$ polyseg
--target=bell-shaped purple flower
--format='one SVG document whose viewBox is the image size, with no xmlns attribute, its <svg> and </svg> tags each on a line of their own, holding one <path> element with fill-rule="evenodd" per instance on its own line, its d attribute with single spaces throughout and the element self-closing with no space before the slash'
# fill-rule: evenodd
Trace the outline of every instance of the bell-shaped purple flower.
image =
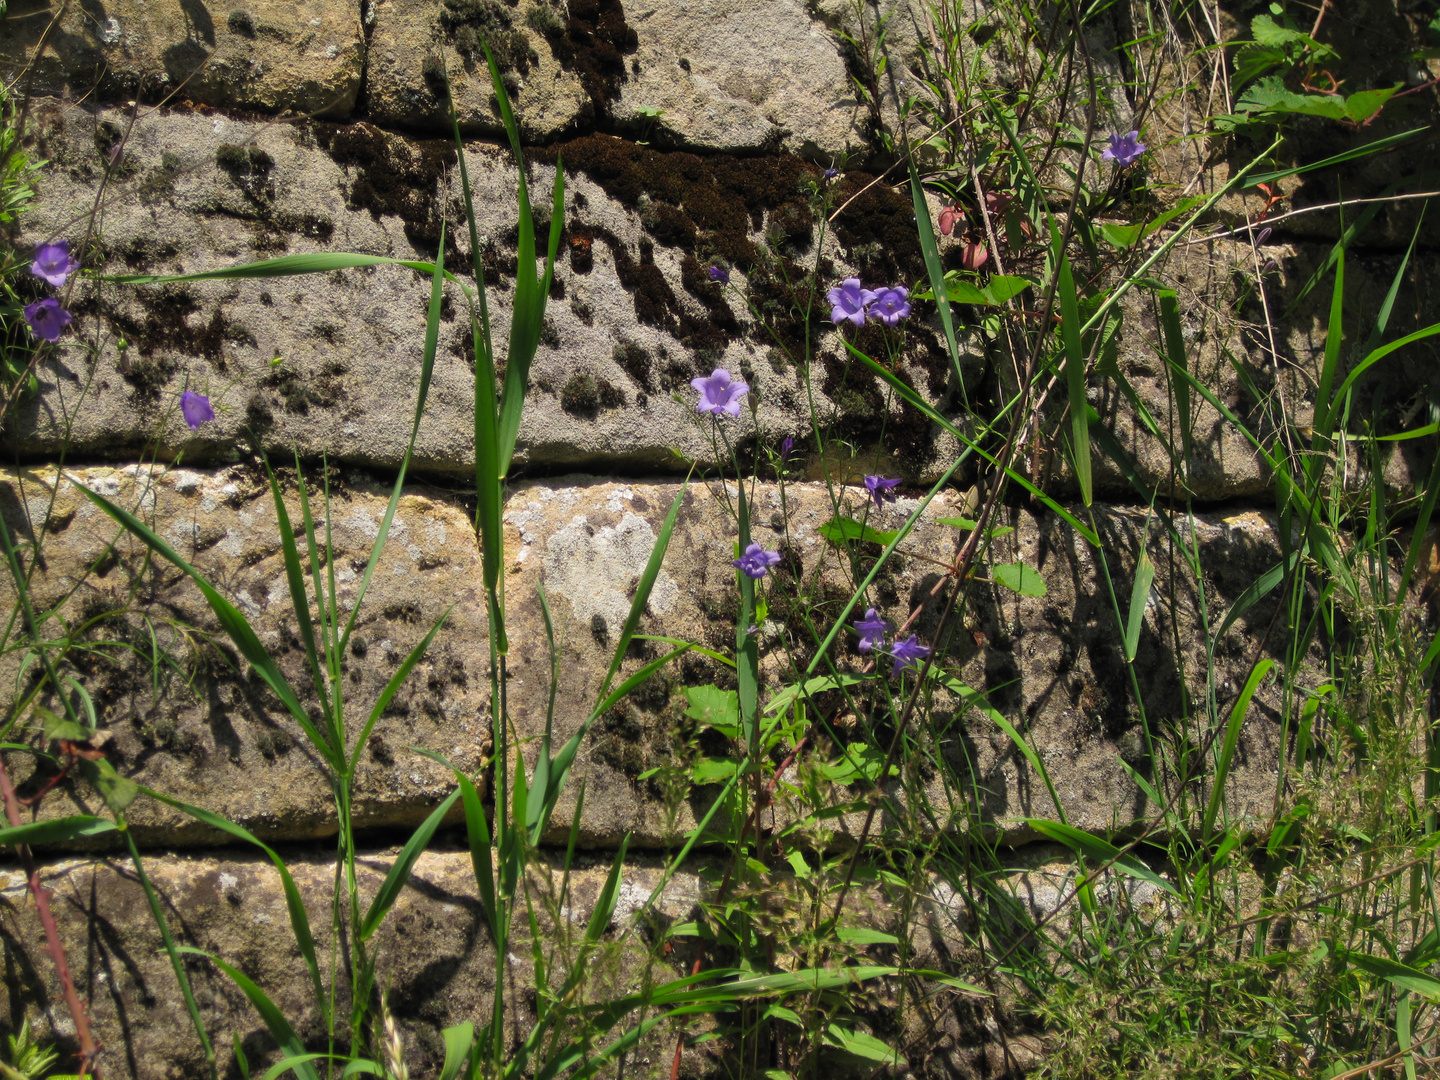
<svg viewBox="0 0 1440 1080">
<path fill-rule="evenodd" d="M 908 668 L 918 668 L 919 662 L 929 655 L 931 651 L 930 647 L 917 643 L 916 635 L 912 634 L 906 638 L 898 640 L 891 645 L 889 653 L 894 660 L 892 675 L 896 675 Z"/>
<path fill-rule="evenodd" d="M 887 620 L 880 618 L 876 610 L 872 607 L 867 609 L 864 618 L 851 624 L 860 636 L 858 644 L 859 651 L 868 652 L 880 644 L 886 632 L 890 629 L 891 625 Z"/>
<path fill-rule="evenodd" d="M 781 560 L 779 553 L 764 550 L 759 543 L 752 542 L 747 547 L 743 555 L 739 559 L 731 560 L 733 565 L 751 579 L 758 579 L 764 576 L 768 569 L 778 564 Z"/>
<path fill-rule="evenodd" d="M 859 278 L 850 278 L 844 280 L 841 286 L 834 287 L 828 292 L 827 297 L 832 306 L 831 321 L 837 325 L 843 321 L 848 321 L 859 327 L 864 325 L 867 307 L 875 298 L 876 294 L 872 290 L 863 289 Z"/>
<path fill-rule="evenodd" d="M 909 316 L 911 312 L 911 306 L 908 300 L 908 290 L 903 287 L 877 289 L 869 308 L 869 314 L 888 326 L 895 326 L 901 320 Z"/>
<path fill-rule="evenodd" d="M 215 414 L 209 398 L 204 395 L 187 390 L 182 394 L 181 403 L 181 409 L 183 417 L 192 431 L 197 430 L 202 423 L 215 420 Z"/>
<path fill-rule="evenodd" d="M 718 416 L 724 414 L 737 418 L 740 414 L 740 400 L 750 389 L 744 381 L 732 380 L 728 370 L 716 368 L 708 378 L 696 378 L 690 383 L 700 396 L 696 411 L 701 414 L 708 413 Z"/>
<path fill-rule="evenodd" d="M 1132 166 L 1146 150 L 1147 146 L 1138 141 L 1138 130 L 1133 130 L 1123 135 L 1113 133 L 1109 138 L 1109 146 L 1101 153 L 1101 161 L 1114 161 L 1122 167 Z"/>
<path fill-rule="evenodd" d="M 722 284 L 728 284 L 730 281 L 730 275 L 728 271 L 721 267 L 712 265 L 707 269 L 707 275 L 710 281 Z"/>
<path fill-rule="evenodd" d="M 902 482 L 899 478 L 891 479 L 883 478 L 877 475 L 866 475 L 863 482 L 870 494 L 876 510 L 881 510 L 883 502 L 896 502 L 897 494 L 892 490 Z"/>
<path fill-rule="evenodd" d="M 68 276 L 79 268 L 79 263 L 69 251 L 69 242 L 64 239 L 55 243 L 42 245 L 37 248 L 30 272 L 44 280 L 50 285 L 57 288 L 64 286 Z"/>
<path fill-rule="evenodd" d="M 838 168 L 830 167 L 823 170 L 823 176 L 824 180 L 829 181 L 836 179 L 840 175 Z"/>
<path fill-rule="evenodd" d="M 63 308 L 55 298 L 45 298 L 23 307 L 24 317 L 32 332 L 36 337 L 49 342 L 57 342 L 62 330 L 73 321 L 71 314 Z"/>
</svg>

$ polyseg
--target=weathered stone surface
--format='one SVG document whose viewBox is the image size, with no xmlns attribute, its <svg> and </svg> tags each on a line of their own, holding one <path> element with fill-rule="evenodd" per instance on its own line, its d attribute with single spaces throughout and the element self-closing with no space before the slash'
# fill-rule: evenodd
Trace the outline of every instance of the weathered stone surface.
<svg viewBox="0 0 1440 1080">
<path fill-rule="evenodd" d="M 168 3 L 155 0 L 120 0 L 105 5 L 59 4 L 44 0 L 18 0 L 10 5 L 0 48 L 0 78 L 12 83 L 27 68 L 33 92 L 114 101 L 135 98 L 150 102 L 187 100 L 203 105 L 343 117 L 352 111 L 360 88 L 366 49 L 357 5 L 327 0 L 247 0 L 227 9 L 198 2 Z"/>
<path fill-rule="evenodd" d="M 675 3 L 670 0 L 641 0 L 626 6 L 626 18 L 639 37 L 631 77 L 622 83 L 613 111 L 615 119 L 635 130 L 637 137 L 674 141 L 686 146 L 726 152 L 786 149 L 829 163 L 849 152 L 863 154 L 865 111 L 848 76 L 838 37 L 799 0 L 782 0 L 757 6 L 736 0 L 701 0 L 697 3 Z"/>
<path fill-rule="evenodd" d="M 129 861 L 72 859 L 46 866 L 43 875 L 76 982 L 102 1050 L 103 1075 L 143 1080 L 206 1076 L 204 1057 L 148 903 Z M 436 1075 L 444 1058 L 441 1028 L 469 1020 L 479 1027 L 489 1021 L 495 978 L 494 949 L 488 940 L 468 851 L 429 851 L 419 858 L 412 877 L 372 943 L 390 1008 L 399 1023 L 411 1076 Z M 146 859 L 145 866 L 179 943 L 198 947 L 239 968 L 267 994 L 313 1051 L 327 1050 L 311 980 L 294 938 L 279 875 L 265 858 L 231 850 L 219 857 L 168 855 Z M 0 984 L 0 1006 L 14 1023 L 28 1016 L 40 1039 L 59 1039 L 62 1051 L 74 1053 L 74 1033 L 22 872 L 0 870 L 0 945 L 10 977 Z M 223 1076 L 239 1075 L 231 1049 L 237 1036 L 255 1076 L 280 1055 L 257 1012 L 225 974 L 199 956 L 185 962 Z M 661 866 L 639 858 L 626 865 L 610 936 L 592 967 L 590 993 L 636 989 L 647 958 L 643 932 L 618 948 L 608 943 L 633 925 L 635 914 L 660 881 Z M 542 867 L 532 878 L 538 913 L 548 926 L 560 928 L 547 942 L 563 958 L 583 931 L 608 870 L 606 861 L 581 859 L 571 873 L 565 908 L 559 908 L 559 868 Z M 327 980 L 331 939 L 329 909 L 335 869 L 322 852 L 290 850 L 284 857 L 306 903 Z M 509 1037 L 522 1038 L 530 1032 L 532 969 L 528 944 L 516 938 L 511 965 Z M 652 910 L 661 925 L 691 915 L 703 886 L 695 868 L 674 875 Z M 668 1074 L 673 1039 L 658 1031 L 640 1046 L 632 1064 L 654 1058 L 637 1076 Z M 391 852 L 361 856 L 359 870 L 362 904 L 374 896 L 395 854 Z M 349 976 L 342 965 L 337 1007 L 343 1036 L 349 1005 Z M 708 1073 L 706 1049 L 687 1050 L 686 1067 L 696 1075 Z M 659 980 L 680 974 L 659 961 L 651 969 Z"/>
<path fill-rule="evenodd" d="M 514 8 L 495 2 L 437 4 L 428 0 L 379 0 L 374 4 L 366 76 L 369 119 L 379 124 L 450 133 L 450 119 L 443 88 L 443 74 L 449 72 L 451 99 L 464 132 L 503 133 L 488 69 L 479 42 L 485 33 L 505 75 L 523 140 L 542 143 L 594 116 L 594 104 L 574 66 L 563 66 L 542 31 L 547 26 L 560 34 L 562 16 L 548 0 L 527 1 Z"/>
<path fill-rule="evenodd" d="M 964 512 L 960 496 L 943 491 L 861 605 L 876 607 L 897 626 L 919 609 L 912 630 L 941 649 L 945 667 L 1027 735 L 1046 763 L 1070 822 L 1103 831 L 1148 813 L 1119 759 L 1151 767 L 1135 694 L 1143 702 L 1157 753 L 1190 737 L 1207 662 L 1193 582 L 1169 578 L 1158 522 L 1149 525 L 1158 599 L 1131 677 L 1096 554 L 1053 517 L 1006 511 L 1015 533 L 996 541 L 993 562 L 1024 561 L 1046 579 L 1046 598 L 1017 597 L 993 585 L 972 584 L 964 623 L 938 644 L 938 569 L 954 557 L 959 533 L 934 519 Z M 221 812 L 268 838 L 324 836 L 335 829 L 327 786 L 298 726 L 254 678 L 237 678 L 198 634 L 225 643 L 195 587 L 167 568 L 145 570 L 134 542 L 117 543 L 118 560 L 102 557 L 116 530 L 78 493 L 63 485 L 45 525 L 51 477 L 33 474 L 10 479 L 7 519 L 18 535 L 43 539 L 46 565 L 33 586 L 42 606 L 73 590 L 64 618 L 96 620 L 80 639 L 98 651 L 77 655 L 121 771 L 166 794 Z M 464 769 L 478 770 L 488 737 L 488 644 L 477 554 L 464 507 L 437 490 L 405 496 L 361 615 L 345 673 L 352 739 L 384 680 L 442 612 L 450 615 L 423 662 L 382 717 L 360 760 L 354 810 L 360 826 L 414 824 L 453 786 L 447 773 L 408 748 L 436 749 Z M 635 585 L 678 485 L 571 481 L 521 485 L 507 503 L 508 707 L 520 736 L 534 740 L 545 730 L 550 667 L 537 586 L 544 584 L 555 620 L 560 672 L 554 728 L 557 745 L 589 718 Z M 700 654 L 690 654 L 594 722 L 556 820 L 554 839 L 561 839 L 581 779 L 587 787 L 580 839 L 585 846 L 670 846 L 708 810 L 714 791 L 690 786 L 690 770 L 701 754 L 722 757 L 730 750 L 683 715 L 685 686 L 730 685 L 734 673 Z M 284 578 L 271 497 L 253 471 L 163 473 L 145 490 L 146 470 L 82 470 L 77 478 L 147 515 L 157 530 L 237 603 L 298 688 L 307 684 Z M 785 492 L 767 484 L 752 495 L 757 538 L 787 560 L 767 580 L 772 615 L 762 628 L 764 678 L 772 691 L 792 681 L 814 653 L 805 619 L 827 634 L 850 592 L 849 563 L 816 532 L 835 512 L 823 485 L 793 484 Z M 734 650 L 733 494 L 696 484 L 688 494 L 641 630 L 695 642 L 723 654 Z M 1055 814 L 1042 785 L 998 727 L 940 692 L 930 733 L 954 774 L 983 776 L 979 817 L 1012 841 L 1029 836 L 1023 817 Z M 1254 514 L 1195 523 L 1212 621 L 1279 556 L 1267 522 Z M 335 479 L 327 518 L 334 535 L 342 604 L 351 603 L 386 496 L 361 478 Z M 1270 691 L 1262 689 L 1242 743 L 1245 763 L 1232 776 L 1232 810 L 1242 817 L 1263 811 L 1277 749 Z M 1110 508 L 1096 517 L 1116 595 L 1127 599 L 1145 514 Z M 1231 631 L 1214 660 L 1220 697 L 1232 694 L 1271 612 L 1262 602 Z M 160 804 L 142 799 L 129 813 L 138 837 L 150 844 L 215 841 L 216 837 Z M 879 736 L 824 696 L 810 711 L 830 725 L 814 732 L 823 756 Z M 159 696 L 152 692 L 142 600 L 170 614 L 155 630 L 173 671 Z M 56 816 L 96 805 L 84 786 L 46 797 L 41 813 Z M 807 834 L 815 846 L 844 845 L 860 826 L 856 814 Z M 932 789 L 943 827 L 959 827 L 959 791 Z M 859 670 L 866 660 L 845 631 L 833 657 L 841 670 Z M 916 503 L 908 496 L 873 518 L 877 527 L 895 527 Z M 859 514 L 864 492 L 853 479 L 841 503 Z M 637 644 L 623 671 L 637 669 L 657 646 Z M 33 788 L 49 773 L 18 773 Z M 838 803 L 860 795 L 835 788 Z"/>
<path fill-rule="evenodd" d="M 45 565 L 30 585 L 40 611 L 67 595 L 58 617 L 78 635 L 67 662 L 76 666 L 112 739 L 109 752 L 123 773 L 172 797 L 221 813 L 266 838 L 300 839 L 330 835 L 337 829 L 332 796 L 317 752 L 271 691 L 243 665 L 195 586 L 168 563 L 143 565 L 140 548 L 108 517 L 49 469 L 6 474 L 0 497 L 11 536 L 40 543 Z M 478 771 L 488 740 L 488 647 L 477 551 L 464 509 L 417 493 L 404 497 L 351 639 L 344 692 L 350 753 L 356 755 L 356 827 L 414 825 L 454 788 L 449 770 L 412 752 L 415 745 L 443 754 L 463 770 Z M 273 501 L 260 473 L 245 469 L 216 472 L 82 469 L 75 478 L 150 521 L 160 537 L 211 579 L 249 621 L 319 722 L 285 576 Z M 356 476 L 332 492 L 328 513 L 342 611 L 350 609 L 389 495 Z M 220 837 L 175 810 L 143 797 L 128 812 L 137 838 L 148 845 L 214 842 Z M 448 610 L 447 629 L 377 721 L 365 748 L 353 746 L 381 690 L 409 652 Z M 46 817 L 102 809 L 92 790 L 65 786 L 45 798 L 40 811 Z M 23 794 L 55 772 L 52 767 L 17 758 L 10 762 Z M 293 484 L 288 510 L 297 528 L 302 520 Z M 12 681 L 21 654 L 9 653 L 3 664 Z M 327 515 L 318 485 L 312 492 L 317 515 Z M 15 592 L 7 579 L 0 592 L 9 604 Z"/>
<path fill-rule="evenodd" d="M 856 218 L 838 223 L 819 254 L 804 184 L 819 177 L 814 166 L 786 157 L 713 163 L 688 155 L 667 156 L 599 136 L 568 146 L 567 240 L 520 434 L 519 461 L 540 468 L 680 470 L 681 458 L 713 460 L 716 448 L 696 419 L 688 381 L 720 365 L 745 374 L 760 401 L 757 429 L 745 418 L 742 439 L 807 435 L 811 408 L 859 443 L 887 433 L 911 471 L 923 473 L 949 455 L 922 417 L 886 400 L 874 379 L 855 372 L 803 275 L 822 253 L 828 282 L 847 272 L 840 258 L 847 249 L 868 280 L 911 280 L 919 270 L 909 200 L 884 187 L 856 200 Z M 404 451 L 418 378 L 428 284 L 408 268 L 380 267 L 290 278 L 140 287 L 78 285 L 69 302 L 81 319 L 41 374 L 41 394 L 23 401 L 6 426 L 12 445 L 28 454 L 139 455 L 151 448 L 198 463 L 235 460 L 250 430 L 274 453 L 394 467 Z M 110 272 L 195 273 L 285 253 L 351 251 L 403 259 L 432 258 L 443 208 L 451 220 L 449 265 L 462 275 L 469 258 L 458 190 L 434 201 L 452 154 L 445 141 L 409 142 L 367 125 L 268 126 L 216 117 L 151 115 L 138 123 L 125 147 L 126 170 L 87 264 Z M 470 468 L 473 383 L 463 296 L 452 290 L 415 465 L 446 472 Z M 54 163 L 25 225 L 35 244 L 66 231 L 100 174 L 92 114 L 51 104 L 42 117 L 44 150 Z M 489 270 L 495 341 L 507 340 L 514 212 L 513 165 L 490 146 L 466 150 Z M 935 329 L 915 319 L 905 338 L 904 366 L 923 393 L 948 406 L 952 378 Z M 219 410 L 218 420 L 191 434 L 177 411 L 185 388 L 208 393 Z M 780 337 L 757 324 L 743 297 L 706 279 L 700 260 L 724 262 Z M 803 305 L 809 308 L 815 355 L 805 364 Z M 861 344 L 883 356 L 885 337 L 870 327 Z M 533 191 L 547 191 L 553 172 L 536 165 Z M 980 356 L 966 356 L 968 380 L 978 382 Z M 869 182 L 860 174 L 843 195 Z"/>
</svg>

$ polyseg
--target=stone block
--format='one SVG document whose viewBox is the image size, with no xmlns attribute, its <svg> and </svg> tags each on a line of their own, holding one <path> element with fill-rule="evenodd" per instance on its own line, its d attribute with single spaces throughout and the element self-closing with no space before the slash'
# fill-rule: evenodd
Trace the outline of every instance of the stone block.
<svg viewBox="0 0 1440 1080">
<path fill-rule="evenodd" d="M 106 5 L 55 4 L 47 0 L 20 0 L 10 6 L 0 47 L 0 78 L 23 83 L 32 92 L 112 102 L 131 98 L 174 105 L 183 102 L 215 107 L 345 117 L 354 109 L 365 61 L 365 44 L 357 6 L 326 0 L 235 0 L 234 7 L 209 6 L 197 0 L 175 3 L 158 0 L 124 0 Z"/>
</svg>

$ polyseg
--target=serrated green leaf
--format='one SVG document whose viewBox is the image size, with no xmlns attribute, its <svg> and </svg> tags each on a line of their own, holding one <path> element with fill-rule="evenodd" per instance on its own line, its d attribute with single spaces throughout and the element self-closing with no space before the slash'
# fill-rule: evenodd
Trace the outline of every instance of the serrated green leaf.
<svg viewBox="0 0 1440 1080">
<path fill-rule="evenodd" d="M 685 715 L 730 737 L 737 737 L 739 733 L 739 709 L 737 692 L 732 690 L 724 690 L 712 685 L 697 687 L 688 687 L 683 690 L 689 706 L 685 711 Z"/>
<path fill-rule="evenodd" d="M 1022 563 L 994 565 L 991 570 L 991 577 L 997 583 L 1022 595 L 1034 597 L 1045 597 L 1048 591 L 1043 578 L 1038 572 Z"/>
</svg>

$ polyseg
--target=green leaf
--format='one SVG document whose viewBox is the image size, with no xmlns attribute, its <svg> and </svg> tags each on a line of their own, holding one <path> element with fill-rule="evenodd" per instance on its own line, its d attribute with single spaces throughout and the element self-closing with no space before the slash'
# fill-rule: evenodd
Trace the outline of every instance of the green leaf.
<svg viewBox="0 0 1440 1080">
<path fill-rule="evenodd" d="M 959 516 L 952 517 L 942 517 L 934 519 L 935 523 L 947 525 L 966 530 L 972 531 L 978 527 L 979 522 L 970 518 Z M 1005 526 L 986 528 L 985 535 L 989 538 L 994 539 L 1002 537 L 1014 532 L 1014 527 Z"/>
<path fill-rule="evenodd" d="M 832 676 L 816 676 L 799 685 L 794 684 L 784 687 L 773 696 L 764 708 L 765 713 L 775 716 L 789 708 L 798 700 L 809 697 L 828 691 L 856 685 L 868 681 L 869 676 L 854 674 L 840 674 Z"/>
<path fill-rule="evenodd" d="M 90 815 L 75 815 L 57 819 L 4 828 L 0 828 L 0 845 L 40 845 L 56 843 L 105 834 L 116 830 L 115 824 L 108 820 Z"/>
<path fill-rule="evenodd" d="M 693 783 L 697 785 L 706 785 L 725 781 L 736 773 L 740 763 L 733 760 L 709 757 L 700 757 L 692 767 L 691 775 Z"/>
<path fill-rule="evenodd" d="M 409 878 L 414 865 L 449 811 L 461 794 L 458 786 L 426 819 L 416 830 L 395 860 L 370 906 L 360 927 L 360 940 L 365 941 L 373 936 Z"/>
<path fill-rule="evenodd" d="M 81 758 L 80 765 L 82 772 L 93 785 L 111 811 L 116 814 L 122 814 L 139 794 L 139 787 L 136 782 L 119 774 L 108 760 L 103 758 L 92 760 Z"/>
<path fill-rule="evenodd" d="M 1404 84 L 1396 84 L 1390 88 L 1362 91 L 1349 95 L 1345 100 L 1345 112 L 1351 120 L 1357 123 L 1364 123 L 1379 113 L 1389 99 L 1401 89 Z"/>
<path fill-rule="evenodd" d="M 467 1021 L 441 1030 L 446 1050 L 443 1066 L 438 1080 L 456 1080 L 467 1060 L 474 1042 L 474 1029 L 472 1024 Z"/>
<path fill-rule="evenodd" d="M 837 546 L 842 546 L 848 541 L 858 541 L 874 543 L 883 546 L 888 546 L 897 536 L 897 532 L 878 530 L 846 516 L 837 516 L 815 528 L 824 538 Z"/>
<path fill-rule="evenodd" d="M 1346 950 L 1336 946 L 1332 951 L 1352 965 L 1389 982 L 1399 989 L 1436 1001 L 1440 1001 L 1440 980 L 1410 966 L 1382 957 Z"/>
<path fill-rule="evenodd" d="M 1037 283 L 1029 278 L 1010 275 L 992 275 L 983 288 L 984 301 L 993 306 L 1002 306 L 1011 299 L 1019 295 Z"/>
<path fill-rule="evenodd" d="M 834 1022 L 826 1026 L 825 1041 L 852 1055 L 879 1062 L 892 1062 L 898 1060 L 899 1050 L 890 1046 L 871 1035 L 842 1027 Z"/>
<path fill-rule="evenodd" d="M 1035 570 L 1024 564 L 1019 562 L 1012 564 L 1004 564 L 993 566 L 991 570 L 992 579 L 997 583 L 1024 596 L 1043 597 L 1047 595 L 1047 587 L 1042 576 Z"/>
<path fill-rule="evenodd" d="M 1089 861 L 1099 865 L 1109 864 L 1124 874 L 1152 885 L 1171 895 L 1179 896 L 1175 887 L 1148 867 L 1143 861 L 1131 854 L 1125 853 L 1112 844 L 1083 830 L 1047 819 L 1027 819 L 1026 823 L 1037 832 L 1072 849 Z"/>
<path fill-rule="evenodd" d="M 705 726 L 711 727 L 731 738 L 739 736 L 739 709 L 737 692 L 732 690 L 724 690 L 712 685 L 697 687 L 686 687 L 683 692 L 690 706 L 683 713 Z"/>
<path fill-rule="evenodd" d="M 180 945 L 178 952 L 206 957 L 226 974 L 242 991 L 256 1009 L 283 1053 L 286 1057 L 298 1059 L 291 1069 L 300 1080 L 319 1080 L 317 1073 L 310 1065 L 306 1050 L 289 1022 L 264 992 L 242 972 L 204 950 Z"/>
<path fill-rule="evenodd" d="M 1124 645 L 1127 662 L 1133 663 L 1137 652 L 1139 638 L 1143 625 L 1143 617 L 1149 598 L 1156 570 L 1155 565 L 1143 550 L 1138 559 L 1125 632 Z"/>
<path fill-rule="evenodd" d="M 1201 824 L 1202 843 L 1208 843 L 1212 828 L 1224 798 L 1225 784 L 1237 745 L 1239 736 L 1250 701 L 1264 679 L 1275 665 L 1275 660 L 1266 658 L 1254 666 L 1231 712 L 1225 736 L 1216 767 L 1211 796 Z"/>
<path fill-rule="evenodd" d="M 1076 289 L 1068 256 L 1060 252 L 1057 288 L 1062 313 L 1061 334 L 1064 356 L 1064 365 L 1072 423 L 1072 462 L 1082 501 L 1087 508 L 1093 500 L 1088 412 L 1086 394 L 1086 357 L 1083 349 Z"/>
<path fill-rule="evenodd" d="M 835 932 L 838 939 L 849 944 L 863 945 L 870 944 L 899 945 L 899 939 L 894 935 L 873 928 L 863 927 L 838 927 Z"/>
</svg>

